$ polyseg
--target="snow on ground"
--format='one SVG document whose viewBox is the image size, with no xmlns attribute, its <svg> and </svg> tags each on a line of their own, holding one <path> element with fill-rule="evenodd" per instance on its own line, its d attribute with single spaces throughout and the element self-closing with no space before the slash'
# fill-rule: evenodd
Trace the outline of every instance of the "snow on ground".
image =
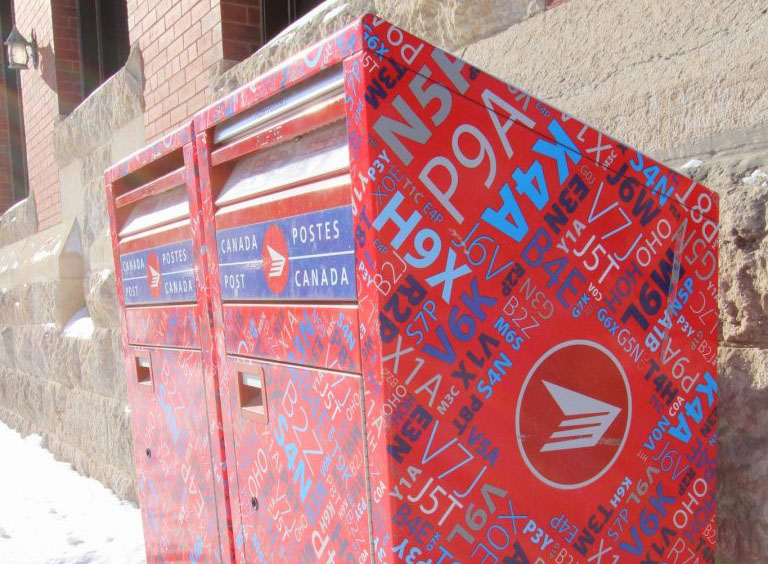
<svg viewBox="0 0 768 564">
<path fill-rule="evenodd" d="M 23 439 L 19 435 L 0 421 L 0 527 L 0 564 L 142 564 L 146 562 L 140 511 L 134 504 L 121 501 L 110 491 L 96 481 L 77 474 L 68 464 L 56 461 L 51 454 L 40 446 L 41 438 L 35 434 Z"/>
</svg>

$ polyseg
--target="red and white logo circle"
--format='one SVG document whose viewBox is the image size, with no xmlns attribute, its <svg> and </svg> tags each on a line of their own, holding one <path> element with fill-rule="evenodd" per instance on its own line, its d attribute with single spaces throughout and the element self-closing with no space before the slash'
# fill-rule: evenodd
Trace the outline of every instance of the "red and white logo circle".
<svg viewBox="0 0 768 564">
<path fill-rule="evenodd" d="M 263 258 L 263 269 L 267 284 L 271 292 L 278 295 L 282 293 L 286 285 L 290 271 L 287 243 L 285 236 L 279 227 L 272 225 L 267 229 L 264 237 L 263 250 L 262 254 Z"/>
<path fill-rule="evenodd" d="M 162 276 L 157 253 L 152 251 L 147 254 L 146 264 L 147 266 L 147 280 L 150 293 L 154 299 L 158 299 L 160 296 L 162 288 L 161 281 Z"/>
<path fill-rule="evenodd" d="M 526 465 L 539 480 L 557 489 L 576 489 L 589 485 L 605 474 L 616 461 L 627 439 L 631 420 L 631 393 L 624 369 L 614 354 L 602 345 L 588 340 L 570 340 L 555 346 L 542 355 L 530 370 L 523 384 L 518 400 L 516 412 L 516 426 L 517 442 Z"/>
</svg>

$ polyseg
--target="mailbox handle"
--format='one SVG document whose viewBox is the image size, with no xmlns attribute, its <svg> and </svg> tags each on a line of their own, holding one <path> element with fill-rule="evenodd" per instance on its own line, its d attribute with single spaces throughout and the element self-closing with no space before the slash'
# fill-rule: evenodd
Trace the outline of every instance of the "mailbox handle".
<svg viewBox="0 0 768 564">
<path fill-rule="evenodd" d="M 250 365 L 237 365 L 238 396 L 242 417 L 266 424 L 268 421 L 267 400 L 265 374 L 263 367 Z"/>
</svg>

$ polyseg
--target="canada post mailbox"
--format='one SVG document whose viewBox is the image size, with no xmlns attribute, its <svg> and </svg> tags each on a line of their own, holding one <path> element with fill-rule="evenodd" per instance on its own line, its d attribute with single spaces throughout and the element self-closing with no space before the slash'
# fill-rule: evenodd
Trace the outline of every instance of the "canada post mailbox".
<svg viewBox="0 0 768 564">
<path fill-rule="evenodd" d="M 568 115 L 373 16 L 368 16 L 207 108 L 195 117 L 203 225 L 196 246 L 207 249 L 236 557 L 238 562 L 634 563 L 696 558 L 712 563 L 715 545 L 717 276 L 718 199 L 711 191 Z"/>
<path fill-rule="evenodd" d="M 231 562 L 231 548 L 220 417 L 212 352 L 208 300 L 205 293 L 203 256 L 193 247 L 194 233 L 199 227 L 192 127 L 191 123 L 106 171 L 107 192 L 124 349 L 138 494 L 142 513 L 148 562 Z"/>
</svg>

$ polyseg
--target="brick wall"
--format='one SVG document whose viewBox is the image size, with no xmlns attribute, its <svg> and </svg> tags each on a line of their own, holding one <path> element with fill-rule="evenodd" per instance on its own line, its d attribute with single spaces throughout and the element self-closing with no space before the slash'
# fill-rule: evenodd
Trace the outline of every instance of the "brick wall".
<svg viewBox="0 0 768 564">
<path fill-rule="evenodd" d="M 261 45 L 260 0 L 182 0 L 174 2 L 157 2 L 153 0 L 128 0 L 129 30 L 132 44 L 138 41 L 143 54 L 146 82 L 144 90 L 145 106 L 145 130 L 147 141 L 164 134 L 188 119 L 205 105 L 210 75 L 213 65 L 222 60 L 238 61 L 245 59 Z"/>
<path fill-rule="evenodd" d="M 126 0 L 130 41 L 141 48 L 144 65 L 145 138 L 149 141 L 167 132 L 189 118 L 206 104 L 210 72 L 222 60 L 243 60 L 259 47 L 261 39 L 260 0 Z M 16 21 L 21 33 L 28 37 L 35 30 L 40 48 L 41 62 L 39 69 L 21 72 L 22 91 L 30 190 L 36 196 L 39 228 L 44 229 L 61 221 L 59 175 L 52 143 L 54 126 L 61 117 L 70 113 L 83 99 L 81 64 L 76 0 L 24 0 L 15 3 Z M 4 185 L 0 179 L 0 212 L 4 207 Z M 4 149 L 0 141 L 0 156 Z M 0 161 L 0 177 L 3 169 Z"/>
<path fill-rule="evenodd" d="M 161 135 L 184 121 L 205 105 L 209 73 L 212 66 L 222 58 L 222 32 L 220 22 L 220 8 L 218 0 L 184 0 L 173 2 L 157 2 L 153 0 L 128 0 L 129 30 L 132 44 L 138 41 L 143 54 L 145 82 L 144 92 L 145 108 L 145 134 L 148 141 Z"/>
<path fill-rule="evenodd" d="M 31 30 L 35 30 L 40 51 L 40 64 L 39 69 L 20 71 L 30 192 L 34 193 L 36 199 L 39 229 L 43 230 L 60 222 L 61 210 L 58 170 L 53 151 L 53 136 L 54 124 L 59 120 L 59 106 L 56 91 L 56 67 L 54 59 L 53 24 L 51 0 L 26 0 L 16 3 L 16 24 L 22 34 L 29 38 Z"/>
</svg>

